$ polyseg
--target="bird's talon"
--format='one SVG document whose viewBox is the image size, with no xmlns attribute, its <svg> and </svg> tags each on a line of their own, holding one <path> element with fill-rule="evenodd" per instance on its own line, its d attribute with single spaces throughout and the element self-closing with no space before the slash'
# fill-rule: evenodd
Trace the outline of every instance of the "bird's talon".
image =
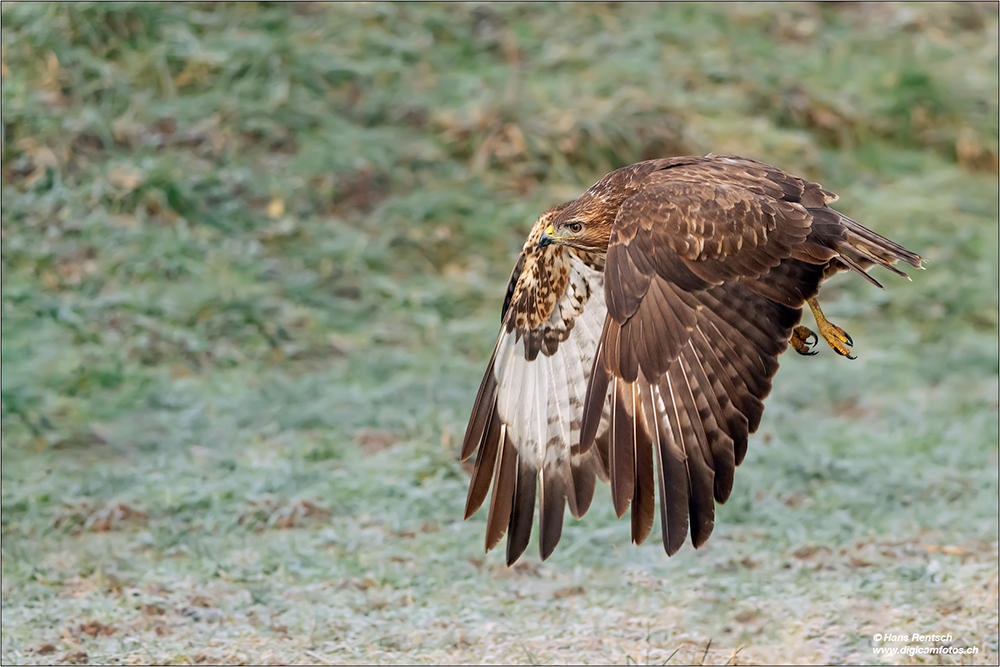
<svg viewBox="0 0 1000 667">
<path fill-rule="evenodd" d="M 816 319 L 818 327 L 819 333 L 823 338 L 838 355 L 853 359 L 857 358 L 850 354 L 849 348 L 853 346 L 853 338 L 845 331 L 840 327 L 830 322 L 823 314 L 819 306 L 818 302 L 815 297 L 807 301 Z"/>
<path fill-rule="evenodd" d="M 818 336 L 811 330 L 803 326 L 799 326 L 794 329 L 789 341 L 790 346 L 794 348 L 798 354 L 805 356 L 812 356 L 818 353 L 811 348 L 819 341 Z"/>
<path fill-rule="evenodd" d="M 851 358 L 850 350 L 848 346 L 844 344 L 847 341 L 842 341 L 832 335 L 828 340 L 832 349 L 840 356 Z"/>
</svg>

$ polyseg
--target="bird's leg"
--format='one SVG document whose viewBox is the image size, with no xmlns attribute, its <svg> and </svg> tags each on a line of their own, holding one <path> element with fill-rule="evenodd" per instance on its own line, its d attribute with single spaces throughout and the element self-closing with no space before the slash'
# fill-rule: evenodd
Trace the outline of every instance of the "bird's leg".
<svg viewBox="0 0 1000 667">
<path fill-rule="evenodd" d="M 816 297 L 812 297 L 807 302 L 814 315 L 819 331 L 819 335 L 823 337 L 835 352 L 850 359 L 856 359 L 850 353 L 849 347 L 853 346 L 853 341 L 850 335 L 841 328 L 827 320 L 822 311 Z M 792 337 L 798 334 L 798 329 L 804 329 L 800 326 Z"/>
</svg>

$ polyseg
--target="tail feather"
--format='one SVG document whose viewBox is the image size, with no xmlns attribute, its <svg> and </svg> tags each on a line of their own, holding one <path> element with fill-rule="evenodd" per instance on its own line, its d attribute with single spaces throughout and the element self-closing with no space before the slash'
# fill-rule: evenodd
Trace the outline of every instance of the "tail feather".
<svg viewBox="0 0 1000 667">
<path fill-rule="evenodd" d="M 923 258 L 915 253 L 867 228 L 844 215 L 840 214 L 842 223 L 847 231 L 847 242 L 859 251 L 871 257 L 880 264 L 888 268 L 894 268 L 890 266 L 897 261 L 903 261 L 918 269 L 923 270 Z"/>
<path fill-rule="evenodd" d="M 864 245 L 856 242 L 852 247 L 860 254 L 872 260 L 895 274 L 910 280 L 909 276 L 904 272 L 893 265 L 893 263 L 886 263 L 874 252 Z"/>
<path fill-rule="evenodd" d="M 923 258 L 900 245 L 880 235 L 838 212 L 842 224 L 846 232 L 843 244 L 838 244 L 839 259 L 852 269 L 864 275 L 873 283 L 879 284 L 864 272 L 870 265 L 877 264 L 910 281 L 909 275 L 894 266 L 896 262 L 903 261 L 918 269 L 923 270 Z M 857 258 L 848 258 L 844 250 L 848 250 L 857 255 Z"/>
<path fill-rule="evenodd" d="M 849 268 L 862 276 L 875 286 L 881 289 L 884 289 L 883 285 L 877 280 L 868 274 L 865 267 L 855 260 L 850 257 L 842 251 L 841 251 L 837 259 Z"/>
<path fill-rule="evenodd" d="M 866 273 L 867 269 L 876 264 L 908 279 L 909 275 L 894 266 L 899 261 L 905 262 L 918 269 L 923 269 L 923 258 L 900 245 L 876 233 L 837 211 L 827 208 L 809 208 L 809 212 L 813 215 L 812 231 L 806 242 L 794 251 L 793 257 L 811 264 L 818 260 L 832 259 L 832 269 L 837 270 L 848 269 L 859 273 L 875 286 L 882 287 L 880 283 Z"/>
</svg>

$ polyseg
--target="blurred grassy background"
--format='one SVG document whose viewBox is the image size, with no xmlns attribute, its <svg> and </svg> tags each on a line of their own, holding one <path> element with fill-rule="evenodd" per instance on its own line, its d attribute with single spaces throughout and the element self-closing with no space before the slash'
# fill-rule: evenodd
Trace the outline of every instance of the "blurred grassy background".
<svg viewBox="0 0 1000 667">
<path fill-rule="evenodd" d="M 4 4 L 2 10 L 2 541 L 2 662 L 692 662 L 874 662 L 873 633 L 953 633 L 955 646 L 979 647 L 964 663 L 997 662 L 998 35 L 996 3 L 724 5 Z M 585 520 L 568 524 L 554 557 L 539 565 L 534 545 L 516 569 L 482 553 L 484 516 L 461 523 L 467 480 L 456 449 L 496 332 L 504 281 L 536 214 L 576 195 L 612 168 L 654 156 L 741 153 L 801 174 L 841 194 L 840 210 L 929 259 L 911 284 L 883 272 L 884 293 L 847 275 L 824 287 L 828 315 L 853 334 L 859 359 L 785 358 L 761 426 L 708 546 L 667 560 L 656 540 L 629 546 L 627 521 L 615 522 L 605 488 Z M 938 658 L 896 656 L 886 661 L 922 662 Z"/>
</svg>

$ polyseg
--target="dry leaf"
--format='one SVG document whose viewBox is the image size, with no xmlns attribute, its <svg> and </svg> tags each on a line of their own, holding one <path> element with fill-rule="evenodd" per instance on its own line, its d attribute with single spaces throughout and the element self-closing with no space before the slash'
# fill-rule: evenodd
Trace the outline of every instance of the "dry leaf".
<svg viewBox="0 0 1000 667">
<path fill-rule="evenodd" d="M 361 428 L 355 434 L 355 439 L 361 447 L 364 454 L 370 456 L 391 446 L 400 440 L 399 436 L 392 432 L 380 429 L 366 428 Z"/>
<path fill-rule="evenodd" d="M 117 630 L 114 626 L 102 624 L 101 622 L 94 620 L 84 624 L 80 624 L 78 628 L 78 634 L 86 634 L 93 638 L 100 636 L 112 636 Z"/>
<path fill-rule="evenodd" d="M 285 206 L 282 199 L 272 199 L 267 206 L 267 215 L 272 218 L 279 218 L 285 213 Z"/>
<path fill-rule="evenodd" d="M 965 556 L 971 554 L 970 550 L 963 546 L 957 545 L 927 545 L 923 548 L 930 553 L 943 553 L 951 555 Z"/>
<path fill-rule="evenodd" d="M 553 593 L 553 598 L 558 599 L 573 596 L 585 594 L 585 589 L 581 586 L 573 586 L 560 589 Z"/>
<path fill-rule="evenodd" d="M 123 196 L 133 191 L 143 183 L 144 177 L 142 173 L 135 167 L 129 165 L 113 169 L 109 174 L 108 179 L 111 184 L 120 191 Z"/>
</svg>

